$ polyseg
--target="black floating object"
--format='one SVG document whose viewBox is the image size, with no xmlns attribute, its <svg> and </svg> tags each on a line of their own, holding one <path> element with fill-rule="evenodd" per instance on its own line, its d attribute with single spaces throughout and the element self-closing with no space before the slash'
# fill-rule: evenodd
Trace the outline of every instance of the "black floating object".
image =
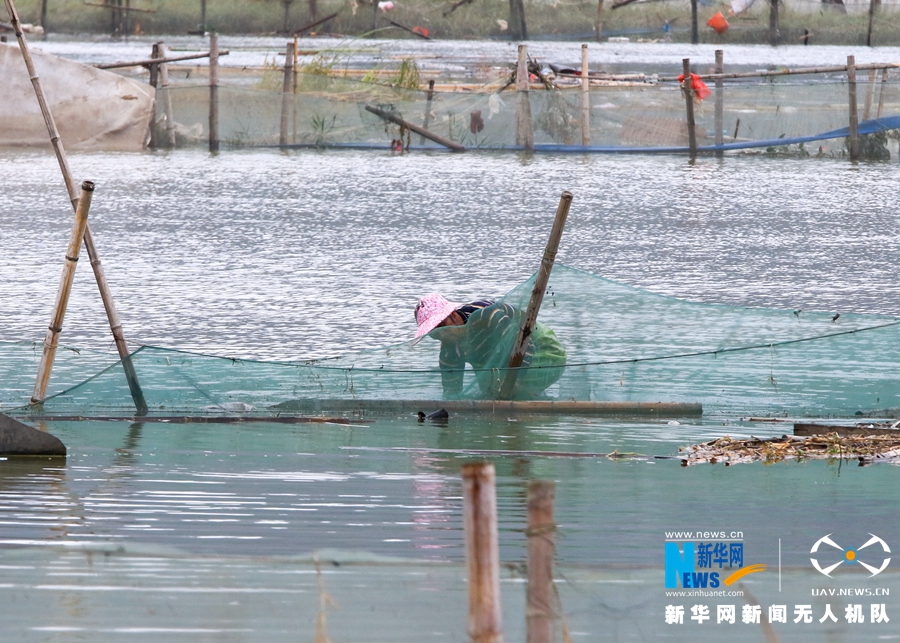
<svg viewBox="0 0 900 643">
<path fill-rule="evenodd" d="M 446 423 L 449 418 L 449 413 L 443 408 L 428 414 L 420 411 L 417 413 L 418 421 L 421 422 L 428 420 L 439 423 Z"/>
<path fill-rule="evenodd" d="M 4 414 L 0 413 L 0 456 L 66 456 L 66 447 L 60 440 L 51 434 L 40 431 Z"/>
</svg>

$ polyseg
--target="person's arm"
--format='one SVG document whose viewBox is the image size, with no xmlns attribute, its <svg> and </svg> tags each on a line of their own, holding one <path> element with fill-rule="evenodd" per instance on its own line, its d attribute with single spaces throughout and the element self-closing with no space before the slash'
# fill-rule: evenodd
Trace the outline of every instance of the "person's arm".
<svg viewBox="0 0 900 643">
<path fill-rule="evenodd" d="M 446 341 L 442 342 L 439 360 L 444 394 L 448 396 L 458 396 L 462 391 L 463 387 L 464 371 L 466 363 L 465 359 L 461 352 L 460 347 L 458 342 Z"/>
</svg>

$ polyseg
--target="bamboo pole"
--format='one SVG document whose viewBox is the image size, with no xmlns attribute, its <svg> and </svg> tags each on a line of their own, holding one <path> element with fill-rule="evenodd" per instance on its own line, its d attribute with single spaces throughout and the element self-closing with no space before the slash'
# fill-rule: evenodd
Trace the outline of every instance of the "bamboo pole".
<svg viewBox="0 0 900 643">
<path fill-rule="evenodd" d="M 215 153 L 219 151 L 218 114 L 218 61 L 219 57 L 218 44 L 218 33 L 210 33 L 209 83 L 209 151 Z"/>
<path fill-rule="evenodd" d="M 602 17 L 604 4 L 604 0 L 598 0 L 597 12 L 596 13 L 594 25 L 595 37 L 598 42 L 602 42 L 602 36 L 603 22 Z"/>
<path fill-rule="evenodd" d="M 286 145 L 288 141 L 288 118 L 292 103 L 291 95 L 292 57 L 293 43 L 288 41 L 285 57 L 281 114 L 279 144 Z"/>
<path fill-rule="evenodd" d="M 697 0 L 691 0 L 690 4 L 691 6 L 691 43 L 696 46 L 699 42 L 698 8 Z"/>
<path fill-rule="evenodd" d="M 431 79 L 428 84 L 428 88 L 426 96 L 426 103 L 423 121 L 423 129 L 427 130 L 430 124 L 433 97 L 435 81 Z M 425 140 L 425 136 L 421 134 L 419 144 L 424 146 Z"/>
<path fill-rule="evenodd" d="M 107 280 L 88 225 L 85 229 L 84 242 L 103 302 L 129 387 L 138 415 L 145 415 L 148 410 L 131 358 Z M 26 41 L 21 26 L 13 0 L 4 0 L 10 15 L 12 24 L 49 134 L 73 209 L 77 210 L 79 198 L 68 162 L 67 157 L 54 120 L 49 108 Z"/>
<path fill-rule="evenodd" d="M 169 148 L 174 148 L 176 144 L 174 118 L 171 94 L 169 87 L 168 65 L 164 62 L 159 64 L 160 85 L 163 91 L 163 103 L 166 121 L 165 125 L 166 135 L 166 140 Z M 160 58 L 166 58 L 166 45 L 162 42 L 158 42 Z"/>
<path fill-rule="evenodd" d="M 85 180 L 81 187 L 81 192 L 65 257 L 65 261 L 53 311 L 44 342 L 42 355 L 30 403 L 39 403 L 45 399 L 47 387 L 51 373 L 57 347 L 59 333 L 61 332 L 81 247 L 87 225 L 87 221 L 95 183 Z"/>
<path fill-rule="evenodd" d="M 568 191 L 563 191 L 560 200 L 548 242 L 545 248 L 527 309 L 516 339 L 499 395 L 500 399 L 506 400 L 511 399 L 528 344 L 534 328 L 550 276 L 573 197 L 572 193 Z"/>
<path fill-rule="evenodd" d="M 697 74 L 701 80 L 731 79 L 746 78 L 757 78 L 777 76 L 811 74 L 834 73 L 842 73 L 847 71 L 848 67 L 844 66 L 833 66 L 787 69 L 783 69 L 767 71 L 740 72 L 717 74 Z M 857 71 L 861 70 L 882 69 L 900 67 L 900 63 L 872 63 L 854 66 Z M 677 81 L 679 77 L 659 77 L 657 82 L 670 82 Z"/>
<path fill-rule="evenodd" d="M 366 104 L 365 109 L 385 120 L 391 121 L 425 137 L 456 152 L 462 152 L 467 151 L 465 147 L 422 128 L 393 114 L 372 106 Z"/>
<path fill-rule="evenodd" d="M 190 54 L 178 56 L 171 56 L 160 59 L 158 56 L 154 58 L 127 62 L 121 62 L 93 65 L 98 69 L 110 69 L 141 66 L 153 66 L 162 63 L 168 63 L 207 58 L 212 54 L 208 53 L 201 53 L 199 54 Z M 228 50 L 218 52 L 219 56 L 230 55 Z"/>
<path fill-rule="evenodd" d="M 690 59 L 686 57 L 683 61 L 683 75 L 684 75 L 682 87 L 685 98 L 686 108 L 686 113 L 690 155 L 691 160 L 695 160 L 697 147 L 693 106 L 693 97 L 694 95 L 690 70 Z"/>
<path fill-rule="evenodd" d="M 868 22 L 866 42 L 866 46 L 872 47 L 872 35 L 876 4 L 876 0 L 870 0 L 868 12 Z"/>
<path fill-rule="evenodd" d="M 582 137 L 582 145 L 587 147 L 590 143 L 590 85 L 588 55 L 588 44 L 582 44 L 582 62 L 581 77 L 582 99 L 581 123 Z"/>
<path fill-rule="evenodd" d="M 469 587 L 469 602 L 468 633 L 473 643 L 502 643 L 503 632 L 499 577 L 499 554 L 495 476 L 494 466 L 489 463 L 471 463 L 462 466 L 464 523 Z"/>
<path fill-rule="evenodd" d="M 336 17 L 340 12 L 335 12 L 323 18 L 315 21 L 305 25 L 298 29 L 293 32 L 293 35 L 298 35 L 330 20 Z M 377 8 L 377 2 L 376 5 Z"/>
<path fill-rule="evenodd" d="M 529 74 L 527 60 L 527 45 L 521 44 L 518 47 L 518 55 L 516 79 L 517 102 L 516 125 L 516 145 L 524 147 L 526 152 L 534 152 L 534 136 L 529 92 L 530 90 Z"/>
<path fill-rule="evenodd" d="M 868 81 L 863 113 L 863 121 L 869 120 L 874 97 L 877 77 L 877 70 L 870 70 L 868 76 Z"/>
<path fill-rule="evenodd" d="M 158 72 L 159 70 L 157 62 L 152 62 L 149 66 L 149 83 L 154 89 L 154 95 L 152 115 L 150 126 L 150 136 L 149 147 L 155 149 L 158 145 L 157 119 L 158 95 L 157 89 L 158 83 Z M 155 60 L 159 58 L 159 44 L 155 43 L 152 47 L 151 60 Z"/>
<path fill-rule="evenodd" d="M 552 481 L 542 480 L 532 480 L 528 486 L 528 526 L 527 530 L 528 576 L 526 615 L 526 643 L 552 643 L 554 639 L 556 615 L 553 603 L 553 562 L 555 551 L 554 537 L 556 526 L 554 522 L 553 509 L 555 486 Z"/>
<path fill-rule="evenodd" d="M 715 143 L 718 147 L 724 144 L 724 80 L 720 77 L 715 80 L 715 112 L 714 116 L 715 136 Z M 724 50 L 715 50 L 715 70 L 717 75 L 723 74 L 724 54 Z M 723 150 L 718 150 L 715 155 L 719 158 L 723 158 L 724 154 Z"/>
<path fill-rule="evenodd" d="M 296 108 L 296 96 L 298 91 L 299 57 L 299 35 L 294 33 L 293 37 L 292 60 L 292 89 L 294 109 L 292 109 L 292 143 L 296 143 L 298 126 L 298 111 Z"/>
<path fill-rule="evenodd" d="M 884 103 L 884 91 L 886 87 L 887 79 L 887 69 L 883 69 L 881 82 L 879 90 L 879 96 L 878 105 L 876 113 L 876 118 L 880 118 L 882 114 Z"/>
<path fill-rule="evenodd" d="M 847 56 L 847 75 L 849 90 L 849 153 L 851 161 L 857 161 L 859 156 L 858 115 L 855 60 L 855 56 Z"/>
<path fill-rule="evenodd" d="M 769 42 L 771 46 L 777 46 L 779 43 L 779 10 L 778 6 L 779 0 L 769 0 L 769 5 L 770 9 L 769 16 Z"/>
</svg>

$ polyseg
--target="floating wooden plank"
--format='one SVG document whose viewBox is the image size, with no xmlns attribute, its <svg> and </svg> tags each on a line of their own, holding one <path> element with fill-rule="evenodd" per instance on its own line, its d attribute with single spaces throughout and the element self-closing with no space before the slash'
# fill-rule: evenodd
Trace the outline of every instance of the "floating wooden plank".
<svg viewBox="0 0 900 643">
<path fill-rule="evenodd" d="M 892 429 L 888 424 L 866 424 L 849 426 L 843 425 L 832 425 L 809 423 L 794 423 L 794 436 L 809 436 L 833 434 L 835 433 L 842 437 L 861 436 L 896 436 L 900 437 L 900 428 Z"/>
<path fill-rule="evenodd" d="M 485 413 L 555 415 L 634 416 L 647 417 L 693 417 L 702 415 L 702 405 L 698 403 L 647 402 L 579 401 L 568 400 L 508 401 L 486 400 L 374 400 L 352 399 L 301 399 L 286 401 L 274 406 L 274 410 L 310 413 L 341 412 L 403 413 L 434 410 L 443 408 L 452 413 Z"/>
<path fill-rule="evenodd" d="M 66 456 L 66 447 L 59 439 L 48 433 L 33 428 L 15 419 L 0 413 L 0 456 Z"/>
</svg>

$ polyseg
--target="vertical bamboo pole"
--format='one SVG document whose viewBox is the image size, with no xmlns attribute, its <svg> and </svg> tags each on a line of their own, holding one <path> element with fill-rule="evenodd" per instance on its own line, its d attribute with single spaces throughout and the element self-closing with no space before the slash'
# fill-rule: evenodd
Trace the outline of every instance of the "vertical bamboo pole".
<svg viewBox="0 0 900 643">
<path fill-rule="evenodd" d="M 293 96 L 292 103 L 294 107 L 292 110 L 292 133 L 291 142 L 296 144 L 297 140 L 298 118 L 298 112 L 296 104 L 296 97 L 298 90 L 299 56 L 299 35 L 295 33 L 293 36 L 292 61 L 292 92 Z"/>
<path fill-rule="evenodd" d="M 602 36 L 603 22 L 602 17 L 604 4 L 604 0 L 598 0 L 597 13 L 596 11 L 595 21 L 594 25 L 595 37 L 598 42 L 602 42 Z"/>
<path fill-rule="evenodd" d="M 581 76 L 582 98 L 581 124 L 582 136 L 582 145 L 587 147 L 590 143 L 590 85 L 588 55 L 588 44 L 582 44 L 582 63 Z"/>
<path fill-rule="evenodd" d="M 868 72 L 868 81 L 863 113 L 863 121 L 869 120 L 874 97 L 878 70 L 873 69 Z"/>
<path fill-rule="evenodd" d="M 172 99 L 169 87 L 168 64 L 164 62 L 159 64 L 160 84 L 163 90 L 163 100 L 166 122 L 165 127 L 167 144 L 169 148 L 174 148 L 176 144 L 174 116 L 173 112 Z M 161 58 L 165 58 L 167 54 L 167 49 L 164 43 L 159 42 L 159 54 Z"/>
<path fill-rule="evenodd" d="M 210 33 L 209 83 L 209 151 L 214 153 L 219 151 L 218 114 L 218 37 L 217 33 Z"/>
<path fill-rule="evenodd" d="M 64 265 L 53 311 L 44 342 L 42 355 L 30 403 L 38 403 L 44 401 L 58 343 L 58 337 L 61 330 L 71 290 L 81 246 L 85 233 L 94 185 L 91 181 L 83 181 L 81 188 L 81 192 L 66 253 Z"/>
<path fill-rule="evenodd" d="M 288 41 L 285 55 L 284 76 L 283 81 L 282 104 L 280 128 L 279 144 L 283 146 L 287 144 L 288 140 L 288 118 L 290 109 L 292 104 L 291 95 L 292 57 L 293 43 Z"/>
<path fill-rule="evenodd" d="M 849 91 L 849 153 L 851 161 L 857 161 L 859 156 L 858 112 L 856 80 L 855 56 L 847 56 L 847 72 Z"/>
<path fill-rule="evenodd" d="M 554 533 L 556 528 L 553 515 L 553 505 L 556 487 L 552 481 L 542 480 L 532 480 L 528 486 L 528 526 L 527 530 L 528 576 L 526 613 L 526 643 L 553 643 L 554 639 L 556 615 L 553 604 L 553 562 L 555 551 Z"/>
<path fill-rule="evenodd" d="M 503 643 L 499 575 L 499 552 L 495 479 L 494 465 L 488 463 L 471 463 L 462 466 L 464 522 L 469 586 L 469 604 L 468 633 L 473 643 Z"/>
<path fill-rule="evenodd" d="M 48 0 L 41 0 L 40 23 L 44 30 L 45 37 L 49 30 L 48 27 L 47 20 Z"/>
<path fill-rule="evenodd" d="M 430 79 L 428 84 L 428 88 L 426 96 L 426 103 L 423 121 L 423 129 L 427 130 L 430 124 L 431 113 L 432 109 L 432 103 L 435 83 L 434 79 Z M 419 144 L 424 145 L 426 140 L 424 135 L 421 134 Z"/>
<path fill-rule="evenodd" d="M 887 70 L 886 68 L 882 70 L 882 77 L 879 90 L 879 96 L 878 105 L 876 113 L 876 119 L 881 117 L 883 109 L 884 103 L 884 91 L 886 86 L 887 80 Z"/>
<path fill-rule="evenodd" d="M 876 5 L 876 0 L 870 0 L 868 12 L 868 25 L 867 30 L 866 45 L 870 47 L 872 46 L 872 37 L 873 27 Z"/>
<path fill-rule="evenodd" d="M 697 149 L 693 103 L 693 98 L 694 94 L 692 84 L 692 79 L 690 73 L 690 59 L 686 57 L 683 61 L 683 91 L 685 96 L 687 124 L 689 141 L 690 159 L 693 160 L 696 158 L 696 147 Z"/>
<path fill-rule="evenodd" d="M 206 32 L 207 22 L 207 0 L 201 0 L 200 5 L 201 3 L 201 23 L 200 27 L 202 31 Z"/>
<path fill-rule="evenodd" d="M 529 92 L 530 88 L 528 65 L 527 45 L 521 44 L 518 47 L 518 55 L 516 80 L 517 102 L 516 129 L 516 145 L 524 147 L 526 152 L 534 152 L 534 136 Z"/>
<path fill-rule="evenodd" d="M 715 143 L 718 147 L 724 144 L 724 82 L 722 78 L 715 79 L 715 114 L 714 118 L 715 134 Z M 724 54 L 723 50 L 715 50 L 715 73 L 720 74 L 724 73 Z M 716 155 L 719 158 L 723 158 L 724 154 L 723 150 L 717 150 Z"/>
<path fill-rule="evenodd" d="M 779 44 L 779 11 L 778 6 L 779 0 L 769 0 L 770 9 L 769 22 L 769 39 L 770 45 L 775 46 Z"/>
<path fill-rule="evenodd" d="M 530 299 L 520 328 L 500 391 L 499 399 L 511 399 L 528 343 L 534 328 L 550 276 L 573 197 L 572 193 L 568 191 L 563 191 L 560 200 L 548 242 L 545 248 Z"/>
<path fill-rule="evenodd" d="M 158 145 L 158 141 L 159 135 L 157 131 L 157 122 L 158 92 L 154 91 L 153 114 L 150 126 L 150 140 L 149 147 L 155 149 Z M 156 90 L 158 85 L 158 64 L 152 63 L 149 70 L 150 73 L 149 84 Z M 159 58 L 159 44 L 155 43 L 152 48 L 151 59 L 155 59 Z"/>
<path fill-rule="evenodd" d="M 695 45 L 699 43 L 698 9 L 697 0 L 691 0 L 691 43 Z"/>
<path fill-rule="evenodd" d="M 148 410 L 127 346 L 122 328 L 105 274 L 88 225 L 84 233 L 84 242 L 103 302 L 133 400 L 139 415 L 145 415 Z M 77 211 L 79 198 L 68 162 L 67 157 L 54 120 L 49 108 L 26 41 L 21 30 L 21 26 L 13 0 L 4 0 L 7 7 L 34 90 L 55 152 L 72 206 Z"/>
</svg>

